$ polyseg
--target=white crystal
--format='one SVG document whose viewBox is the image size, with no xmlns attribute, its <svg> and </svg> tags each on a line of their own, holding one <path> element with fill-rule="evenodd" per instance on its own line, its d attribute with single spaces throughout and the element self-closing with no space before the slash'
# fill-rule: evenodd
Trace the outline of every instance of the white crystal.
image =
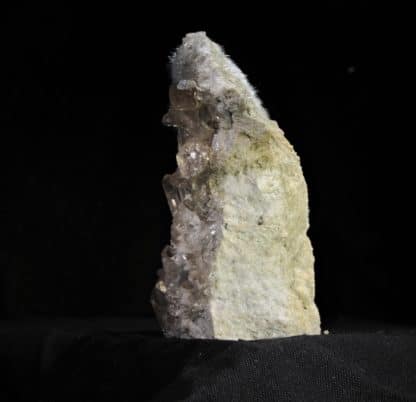
<svg viewBox="0 0 416 402">
<path fill-rule="evenodd" d="M 320 333 L 320 317 L 314 302 L 314 260 L 311 245 L 306 233 L 309 225 L 307 189 L 298 157 L 276 122 L 270 120 L 258 97 L 242 72 L 204 32 L 187 34 L 171 60 L 172 80 L 170 91 L 170 110 L 164 118 L 164 123 L 178 128 L 178 169 L 174 174 L 165 176 L 163 183 L 172 214 L 171 243 L 162 253 L 163 270 L 153 292 L 151 301 L 164 333 L 168 336 L 188 338 L 251 339 Z"/>
</svg>

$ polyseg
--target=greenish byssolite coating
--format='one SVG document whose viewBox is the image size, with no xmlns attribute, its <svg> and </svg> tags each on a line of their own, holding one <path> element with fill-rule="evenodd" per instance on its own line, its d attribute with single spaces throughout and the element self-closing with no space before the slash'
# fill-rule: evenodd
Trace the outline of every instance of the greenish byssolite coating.
<svg viewBox="0 0 416 402">
<path fill-rule="evenodd" d="M 186 338 L 255 339 L 320 333 L 320 318 L 314 299 L 314 258 L 307 232 L 309 226 L 307 189 L 298 157 L 276 122 L 272 121 L 246 78 L 220 47 L 201 32 L 187 35 L 172 58 L 172 83 L 170 91 L 170 108 L 164 119 L 165 124 L 176 127 L 178 132 L 178 168 L 175 173 L 165 176 L 163 184 L 172 214 L 171 242 L 162 253 L 163 269 L 159 273 L 159 279 L 153 291 L 151 301 L 165 335 Z"/>
</svg>

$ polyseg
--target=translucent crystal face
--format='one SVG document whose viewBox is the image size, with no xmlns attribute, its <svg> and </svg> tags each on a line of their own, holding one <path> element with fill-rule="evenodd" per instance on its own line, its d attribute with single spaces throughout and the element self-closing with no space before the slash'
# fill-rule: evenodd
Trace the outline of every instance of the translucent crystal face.
<svg viewBox="0 0 416 402">
<path fill-rule="evenodd" d="M 170 102 L 170 108 L 168 113 L 164 117 L 163 122 L 167 125 L 176 127 L 178 130 L 178 146 L 177 163 L 181 176 L 185 178 L 190 178 L 199 174 L 207 168 L 211 157 L 212 151 L 211 147 L 212 137 L 215 131 L 216 115 L 215 107 L 208 108 L 202 101 L 203 95 L 197 88 L 193 81 L 181 81 L 176 87 L 172 86 L 169 92 Z"/>
<path fill-rule="evenodd" d="M 170 106 L 168 113 L 164 116 L 163 121 L 165 125 L 176 127 L 178 131 L 178 146 L 177 163 L 182 176 L 188 178 L 201 174 L 209 165 L 211 158 L 220 157 L 221 153 L 230 149 L 233 138 L 229 131 L 232 126 L 232 115 L 224 103 L 210 94 L 199 90 L 194 81 L 180 81 L 177 86 L 172 86 L 169 92 Z"/>
</svg>

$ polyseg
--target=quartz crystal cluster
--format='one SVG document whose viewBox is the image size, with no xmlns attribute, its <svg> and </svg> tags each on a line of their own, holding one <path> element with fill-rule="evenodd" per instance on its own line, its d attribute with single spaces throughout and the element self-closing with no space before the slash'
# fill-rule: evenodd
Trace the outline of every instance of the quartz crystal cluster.
<svg viewBox="0 0 416 402">
<path fill-rule="evenodd" d="M 241 71 L 224 53 L 220 46 L 213 42 L 202 32 L 187 34 L 171 59 L 172 84 L 169 91 L 170 107 L 164 118 L 165 125 L 176 127 L 178 136 L 177 171 L 164 177 L 163 185 L 172 215 L 171 242 L 162 252 L 163 266 L 150 300 L 166 336 L 187 338 L 254 339 L 320 333 L 320 317 L 314 302 L 314 260 L 310 241 L 307 236 L 308 222 L 308 206 L 307 189 L 298 157 L 275 121 L 271 120 L 256 94 Z"/>
</svg>

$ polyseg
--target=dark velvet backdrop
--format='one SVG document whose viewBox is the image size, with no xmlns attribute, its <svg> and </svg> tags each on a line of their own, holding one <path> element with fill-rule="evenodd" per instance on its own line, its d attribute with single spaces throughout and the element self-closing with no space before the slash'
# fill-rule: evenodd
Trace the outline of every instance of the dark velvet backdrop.
<svg viewBox="0 0 416 402">
<path fill-rule="evenodd" d="M 0 317 L 53 316 L 152 315 L 148 297 L 160 264 L 160 249 L 168 242 L 170 217 L 160 183 L 163 174 L 175 170 L 175 132 L 161 126 L 160 120 L 167 107 L 168 56 L 187 31 L 204 30 L 226 50 L 248 76 L 273 117 L 277 120 L 301 157 L 310 192 L 311 216 L 310 234 L 316 253 L 317 302 L 325 322 L 343 314 L 413 324 L 411 291 L 412 266 L 404 256 L 408 247 L 399 226 L 408 219 L 401 150 L 405 134 L 391 131 L 383 126 L 398 99 L 391 95 L 399 75 L 390 66 L 398 63 L 396 44 L 370 6 L 327 7 L 321 10 L 270 8 L 242 7 L 236 16 L 222 8 L 164 4 L 151 10 L 109 6 L 70 8 L 58 4 L 14 6 L 2 12 L 1 36 L 2 41 L 1 111 L 2 192 L 1 203 L 3 241 L 0 245 L 1 270 Z"/>
</svg>

